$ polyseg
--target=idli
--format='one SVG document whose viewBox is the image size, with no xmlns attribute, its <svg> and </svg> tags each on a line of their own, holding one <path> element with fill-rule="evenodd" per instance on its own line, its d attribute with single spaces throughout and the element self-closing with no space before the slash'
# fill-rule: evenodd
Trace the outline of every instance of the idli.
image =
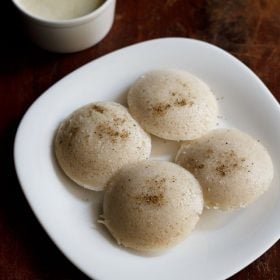
<svg viewBox="0 0 280 280">
<path fill-rule="evenodd" d="M 248 135 L 236 129 L 216 129 L 201 138 L 189 142 L 182 145 L 177 154 L 175 162 L 193 173 L 200 183 L 203 190 L 205 205 L 210 208 L 222 209 L 226 209 L 244 207 L 255 200 L 267 190 L 273 178 L 273 166 L 272 161 L 267 151 L 259 142 Z"/>
<path fill-rule="evenodd" d="M 56 158 L 60 166 L 69 177 L 78 184 L 89 189 L 98 191 L 102 190 L 111 176 L 123 166 L 130 163 L 149 158 L 151 150 L 151 141 L 150 137 L 131 116 L 126 108 L 119 104 L 112 102 L 97 102 L 85 106 L 77 110 L 64 120 L 58 129 L 54 145 Z"/>
<path fill-rule="evenodd" d="M 129 90 L 127 99 L 130 112 L 146 131 L 159 137 L 170 140 L 191 140 L 200 137 L 215 127 L 217 118 L 218 110 L 217 102 L 215 97 L 207 85 L 197 77 L 185 71 L 184 70 L 157 70 L 146 73 L 136 80 Z"/>
<path fill-rule="evenodd" d="M 110 181 L 108 185 L 105 189 L 103 208 L 102 222 L 108 229 L 119 244 L 132 249 L 147 252 L 158 252 L 168 248 L 178 243 L 187 237 L 194 228 L 198 221 L 203 208 L 203 198 L 200 186 L 194 176 L 183 168 L 173 163 L 161 161 L 147 160 L 123 167 Z"/>
</svg>

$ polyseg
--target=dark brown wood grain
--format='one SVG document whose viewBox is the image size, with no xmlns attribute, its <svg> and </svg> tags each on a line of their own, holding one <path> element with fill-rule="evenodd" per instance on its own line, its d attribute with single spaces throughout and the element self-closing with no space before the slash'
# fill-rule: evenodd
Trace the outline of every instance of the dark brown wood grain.
<svg viewBox="0 0 280 280">
<path fill-rule="evenodd" d="M 115 50 L 131 44 L 154 38 L 173 36 L 196 38 L 207 41 L 223 48 L 237 57 L 252 69 L 264 82 L 279 101 L 280 97 L 280 0 L 139 0 L 119 0 L 113 27 L 107 37 L 100 43 L 94 47 L 79 53 L 63 55 L 49 53 L 38 48 L 30 43 L 23 33 L 19 16 L 12 5 L 10 0 L 3 0 L 0 4 L 1 15 L 0 72 L 0 164 L 1 170 L 0 219 L 0 279 L 10 280 L 49 279 L 88 279 L 62 255 L 43 230 L 30 209 L 22 193 L 14 171 L 12 151 L 15 132 L 20 119 L 31 103 L 49 87 L 65 75 L 89 61 Z M 235 280 L 251 279 L 280 280 L 280 243 L 278 242 L 260 258 L 230 279 Z"/>
</svg>

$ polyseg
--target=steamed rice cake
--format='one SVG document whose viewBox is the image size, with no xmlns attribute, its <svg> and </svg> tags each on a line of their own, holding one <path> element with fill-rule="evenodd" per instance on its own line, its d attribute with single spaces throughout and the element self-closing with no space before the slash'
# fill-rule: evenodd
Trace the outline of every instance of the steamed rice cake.
<svg viewBox="0 0 280 280">
<path fill-rule="evenodd" d="M 154 252 L 161 251 L 175 245 L 187 237 L 194 228 L 198 221 L 203 208 L 203 198 L 200 186 L 194 176 L 183 168 L 175 164 L 170 162 L 150 160 L 146 160 L 123 168 L 110 181 L 105 190 L 103 209 L 102 222 L 108 229 L 119 244 L 136 250 L 148 252 Z"/>
<path fill-rule="evenodd" d="M 190 140 L 200 137 L 215 127 L 218 110 L 217 103 L 215 97 L 207 85 L 201 80 L 195 76 L 187 72 L 180 70 L 170 70 L 157 70 L 146 73 L 134 82 L 128 93 L 128 103 L 129 109 L 132 115 L 141 125 L 146 131 L 159 137 L 170 140 Z"/>
<path fill-rule="evenodd" d="M 182 145 L 177 154 L 175 162 L 193 173 L 200 183 L 203 190 L 205 205 L 210 208 L 226 209 L 244 207 L 255 200 L 268 189 L 273 177 L 273 166 L 272 161 L 266 149 L 256 140 L 247 134 L 236 129 L 216 129 L 201 138 L 189 142 Z"/>
<path fill-rule="evenodd" d="M 149 158 L 151 150 L 151 141 L 150 137 L 131 116 L 126 108 L 118 103 L 110 102 L 97 102 L 85 106 L 75 111 L 63 121 L 58 130 L 55 140 L 55 155 L 60 166 L 69 177 L 78 184 L 86 188 L 99 191 L 103 189 L 110 177 L 123 166 L 130 163 Z"/>
</svg>

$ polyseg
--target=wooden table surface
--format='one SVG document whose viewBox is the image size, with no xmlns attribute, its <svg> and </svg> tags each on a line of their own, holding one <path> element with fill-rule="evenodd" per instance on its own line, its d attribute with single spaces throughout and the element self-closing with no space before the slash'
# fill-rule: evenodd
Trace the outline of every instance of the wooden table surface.
<svg viewBox="0 0 280 280">
<path fill-rule="evenodd" d="M 0 163 L 2 179 L 0 201 L 0 279 L 14 279 L 18 280 L 41 279 L 88 279 L 67 260 L 51 241 L 39 224 L 26 201 L 19 186 L 14 169 L 12 154 L 14 136 L 19 121 L 31 103 L 49 87 L 64 76 L 87 62 L 110 52 L 131 44 L 154 38 L 173 36 L 188 37 L 204 40 L 223 48 L 237 57 L 252 69 L 264 82 L 279 101 L 280 97 L 279 85 L 280 81 L 280 0 L 118 0 L 116 15 L 112 30 L 103 41 L 94 47 L 79 53 L 63 55 L 49 53 L 32 45 L 22 32 L 19 17 L 9 0 L 2 0 L 0 6 L 1 11 L 0 80 L 1 109 L 0 114 Z M 230 279 L 234 280 L 245 279 L 258 279 L 275 280 L 280 279 L 280 243 L 278 242 L 256 261 Z"/>
</svg>

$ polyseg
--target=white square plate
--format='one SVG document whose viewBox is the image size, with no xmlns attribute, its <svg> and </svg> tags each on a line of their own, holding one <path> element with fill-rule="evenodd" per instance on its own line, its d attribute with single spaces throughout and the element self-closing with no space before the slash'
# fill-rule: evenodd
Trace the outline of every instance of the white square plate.
<svg viewBox="0 0 280 280">
<path fill-rule="evenodd" d="M 122 49 L 91 62 L 70 74 L 50 88 L 33 104 L 25 115 L 18 129 L 14 151 L 16 170 L 23 190 L 35 214 L 51 238 L 66 256 L 78 267 L 90 277 L 103 280 L 114 279 L 128 280 L 183 279 L 225 279 L 238 271 L 256 259 L 278 240 L 280 235 L 280 194 L 279 190 L 280 128 L 280 112 L 279 105 L 270 92 L 253 72 L 231 55 L 216 47 L 196 40 L 176 38 L 168 38 L 149 41 Z M 62 174 L 54 160 L 52 147 L 53 137 L 60 122 L 71 112 L 82 105 L 99 100 L 111 100 L 125 102 L 125 93 L 133 81 L 145 71 L 160 68 L 178 68 L 187 70 L 205 81 L 216 95 L 220 106 L 219 126 L 234 126 L 250 134 L 261 141 L 267 148 L 273 159 L 275 170 L 274 180 L 269 190 L 256 202 L 247 208 L 227 212 L 205 211 L 197 227 L 188 239 L 163 255 L 150 257 L 131 252 L 116 245 L 107 232 L 96 222 L 102 201 L 102 194 L 84 190 L 73 183 Z M 176 149 L 176 144 L 166 143 L 158 139 L 154 139 L 153 157 L 166 158 L 173 156 Z"/>
</svg>

